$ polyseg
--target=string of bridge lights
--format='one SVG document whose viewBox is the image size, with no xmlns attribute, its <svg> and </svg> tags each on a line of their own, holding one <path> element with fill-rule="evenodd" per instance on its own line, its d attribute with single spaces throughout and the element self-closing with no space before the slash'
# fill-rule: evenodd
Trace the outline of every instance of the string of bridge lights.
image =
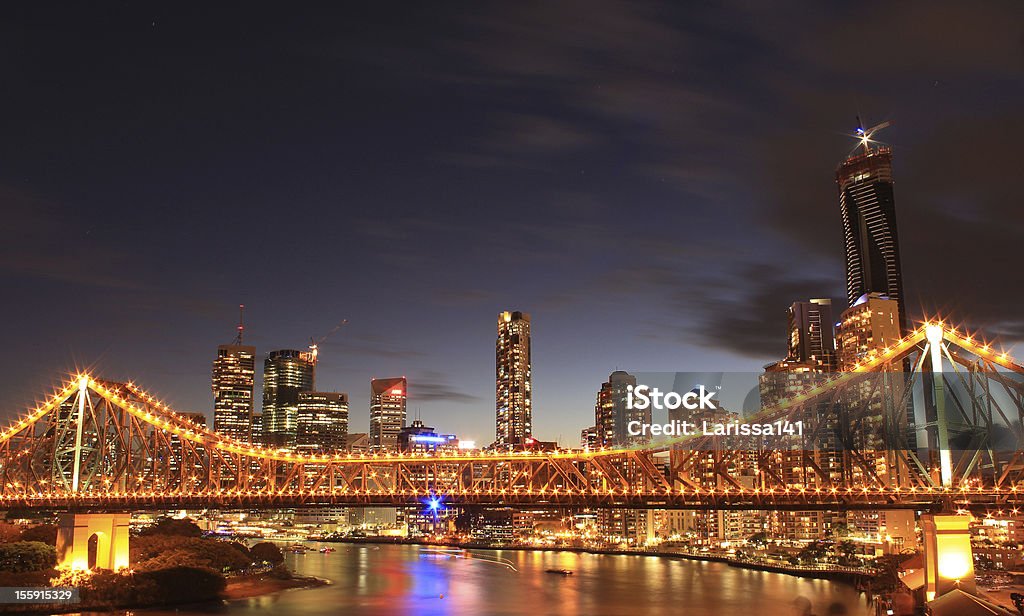
<svg viewBox="0 0 1024 616">
<path fill-rule="evenodd" d="M 305 455 L 282 449 L 271 449 L 235 440 L 195 424 L 131 381 L 122 386 L 144 403 L 139 407 L 121 391 L 122 384 L 111 385 L 82 372 L 76 376 L 48 400 L 0 434 L 1 445 L 34 424 L 56 408 L 77 390 L 84 395 L 90 388 L 105 400 L 155 428 L 205 446 L 239 455 L 296 464 L 354 463 L 359 464 L 376 461 L 461 462 L 506 462 L 569 459 L 575 460 L 626 454 L 634 450 L 618 448 L 602 448 L 598 450 L 547 452 L 516 451 L 491 454 L 478 451 L 443 452 L 407 452 L 324 454 Z M 994 351 L 988 342 L 976 342 L 974 337 L 937 321 L 927 322 L 891 346 L 873 353 L 853 367 L 853 371 L 832 378 L 757 414 L 761 416 L 789 408 L 806 399 L 814 397 L 856 375 L 879 367 L 924 341 L 945 340 L 963 348 L 980 358 L 1015 372 L 1024 373 L 1024 368 L 1003 351 Z M 905 488 L 866 487 L 856 488 L 763 488 L 741 489 L 719 488 L 717 493 L 756 496 L 783 494 L 851 494 L 855 493 L 904 496 L 908 494 L 947 494 L 964 493 L 997 495 L 1017 492 L 1016 485 L 1006 489 L 964 485 L 957 487 L 926 486 Z M 555 489 L 491 489 L 465 491 L 464 494 L 557 495 L 589 495 L 612 496 L 630 493 L 626 487 L 617 493 L 616 488 Z M 294 496 L 307 494 L 303 490 L 219 491 L 209 494 L 224 495 Z M 656 488 L 654 494 L 680 496 L 704 494 L 716 495 L 716 488 Z M 352 495 L 423 495 L 419 490 L 408 491 L 356 489 Z M 157 493 L 131 492 L 113 492 L 110 497 L 151 497 Z M 326 494 L 348 493 L 349 487 L 331 488 Z M 15 495 L 0 494 L 0 502 Z M 8 484 L 7 488 L 19 488 L 18 484 Z M 52 492 L 37 492 L 52 497 Z"/>
</svg>

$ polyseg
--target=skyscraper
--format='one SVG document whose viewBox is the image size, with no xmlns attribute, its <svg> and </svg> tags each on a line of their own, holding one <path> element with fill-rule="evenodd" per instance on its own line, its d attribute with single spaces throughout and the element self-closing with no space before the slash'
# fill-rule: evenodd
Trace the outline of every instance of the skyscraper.
<svg viewBox="0 0 1024 616">
<path fill-rule="evenodd" d="M 787 356 L 782 360 L 766 365 L 758 383 L 762 407 L 772 407 L 810 388 L 821 384 L 836 367 L 835 339 L 830 300 L 823 299 L 793 302 L 787 312 Z M 842 470 L 842 457 L 830 435 L 834 434 L 836 425 L 825 424 L 815 448 L 809 451 L 780 448 L 771 453 L 782 465 L 782 478 L 786 485 L 817 489 L 827 482 L 822 475 L 838 481 Z M 835 521 L 833 514 L 815 511 L 781 511 L 776 516 L 782 535 L 791 540 L 808 540 L 822 538 Z M 714 520 L 715 529 L 723 530 L 733 522 L 727 513 Z"/>
<path fill-rule="evenodd" d="M 636 377 L 624 371 L 614 371 L 602 386 L 597 395 L 595 410 L 596 441 L 598 446 L 624 446 L 643 442 L 648 439 L 638 436 L 630 436 L 628 432 L 629 423 L 634 421 L 650 425 L 652 415 L 650 407 L 644 410 L 627 408 L 627 400 L 628 386 L 636 387 L 637 383 Z"/>
<path fill-rule="evenodd" d="M 212 368 L 212 387 L 214 398 L 214 431 L 244 442 L 250 442 L 252 433 L 255 360 L 255 347 L 242 345 L 239 337 L 234 344 L 219 346 Z"/>
<path fill-rule="evenodd" d="M 264 364 L 263 399 L 263 427 L 265 444 L 272 446 L 290 446 L 295 444 L 299 392 L 314 390 L 315 361 L 311 353 L 287 349 L 272 352 L 267 357 Z"/>
<path fill-rule="evenodd" d="M 296 428 L 296 448 L 307 453 L 324 453 L 345 450 L 348 431 L 349 409 L 348 394 L 335 392 L 302 391 L 298 393 Z"/>
<path fill-rule="evenodd" d="M 842 313 L 836 334 L 840 369 L 844 371 L 853 369 L 854 365 L 863 360 L 873 352 L 878 352 L 895 344 L 901 337 L 899 306 L 897 301 L 887 298 L 878 293 L 871 293 L 863 296 L 849 308 Z"/>
<path fill-rule="evenodd" d="M 398 446 L 398 436 L 406 421 L 407 382 L 406 377 L 393 377 L 395 378 L 371 379 L 370 426 L 370 445 L 371 451 L 396 451 Z"/>
<path fill-rule="evenodd" d="M 830 299 L 811 299 L 807 301 L 793 302 L 788 311 L 789 347 L 787 359 L 797 362 L 810 362 L 819 365 L 822 371 L 830 372 L 836 370 L 836 352 L 834 334 L 834 327 Z"/>
<path fill-rule="evenodd" d="M 904 330 L 906 323 L 894 198 L 891 149 L 887 147 L 872 147 L 865 136 L 862 151 L 848 157 L 838 168 L 836 173 L 845 243 L 848 305 L 853 306 L 861 296 L 870 293 L 879 293 L 899 302 L 900 328 Z"/>
<path fill-rule="evenodd" d="M 496 357 L 496 445 L 522 445 L 532 434 L 532 389 L 530 315 L 525 313 L 505 311 L 499 314 L 497 324 Z"/>
<path fill-rule="evenodd" d="M 214 399 L 214 431 L 244 442 L 251 442 L 254 402 L 255 347 L 243 345 L 244 321 L 244 305 L 239 305 L 240 313 L 236 336 L 231 344 L 219 346 L 212 368 L 212 388 Z"/>
</svg>

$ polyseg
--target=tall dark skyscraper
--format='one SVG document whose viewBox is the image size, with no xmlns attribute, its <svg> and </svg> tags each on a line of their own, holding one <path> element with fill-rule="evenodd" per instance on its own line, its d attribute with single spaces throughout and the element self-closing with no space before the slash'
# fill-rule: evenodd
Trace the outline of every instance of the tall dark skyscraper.
<svg viewBox="0 0 1024 616">
<path fill-rule="evenodd" d="M 532 392 L 530 315 L 522 312 L 506 312 L 498 314 L 496 349 L 496 445 L 521 445 L 532 435 Z"/>
<path fill-rule="evenodd" d="M 212 369 L 212 389 L 214 397 L 214 431 L 244 442 L 251 442 L 254 402 L 255 347 L 242 344 L 244 326 L 240 317 L 236 338 L 231 345 L 219 345 Z"/>
<path fill-rule="evenodd" d="M 299 396 L 300 392 L 314 390 L 315 359 L 311 353 L 287 349 L 271 352 L 266 358 L 264 366 L 262 418 L 265 444 L 272 446 L 290 446 L 295 444 Z"/>
<path fill-rule="evenodd" d="M 371 451 L 397 451 L 398 445 L 398 436 L 402 428 L 406 426 L 407 412 L 407 381 L 406 377 L 371 379 L 370 424 L 369 438 Z"/>
<path fill-rule="evenodd" d="M 892 175 L 892 150 L 887 147 L 873 147 L 865 136 L 862 149 L 849 157 L 839 166 L 836 173 L 845 243 L 848 305 L 852 306 L 863 296 L 870 293 L 879 293 L 899 303 L 901 330 L 906 326 L 905 311 Z"/>
<path fill-rule="evenodd" d="M 830 372 L 836 370 L 836 347 L 834 335 L 834 324 L 830 299 L 811 299 L 807 301 L 796 301 L 790 307 L 788 313 L 789 345 L 787 360 L 801 362 L 810 362 L 819 365 L 822 371 Z"/>
<path fill-rule="evenodd" d="M 636 377 L 624 371 L 614 371 L 598 392 L 595 408 L 596 445 L 609 447 L 624 446 L 646 442 L 647 437 L 629 435 L 628 426 L 630 422 L 635 421 L 650 425 L 652 416 L 652 409 L 628 409 L 627 404 L 628 387 L 637 385 Z"/>
</svg>

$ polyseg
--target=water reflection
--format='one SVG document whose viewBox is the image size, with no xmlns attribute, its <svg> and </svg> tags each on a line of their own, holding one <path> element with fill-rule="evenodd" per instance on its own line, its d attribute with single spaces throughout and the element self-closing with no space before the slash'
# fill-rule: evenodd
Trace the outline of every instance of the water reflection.
<svg viewBox="0 0 1024 616">
<path fill-rule="evenodd" d="M 722 616 L 732 614 L 785 616 L 808 613 L 797 599 L 804 596 L 810 602 L 810 614 L 846 614 L 860 616 L 870 614 L 864 598 L 846 585 L 735 568 L 723 564 L 634 556 L 606 556 L 557 552 L 503 551 L 467 551 L 464 559 L 429 552 L 418 546 L 383 546 L 335 544 L 336 553 L 287 554 L 287 561 L 298 573 L 330 579 L 333 585 L 320 588 L 287 591 L 273 595 L 237 601 L 224 606 L 166 612 L 144 611 L 151 616 L 219 613 L 227 616 L 326 615 L 506 615 L 577 614 L 618 616 L 624 614 L 653 615 L 685 613 L 689 616 Z M 547 574 L 546 569 L 570 569 L 574 575 Z M 499 559 L 508 559 L 516 569 L 502 565 Z"/>
</svg>

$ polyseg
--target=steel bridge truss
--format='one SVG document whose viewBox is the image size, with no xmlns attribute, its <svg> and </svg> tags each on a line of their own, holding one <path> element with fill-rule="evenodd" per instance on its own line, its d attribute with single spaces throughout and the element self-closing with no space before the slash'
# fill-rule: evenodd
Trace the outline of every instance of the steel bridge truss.
<svg viewBox="0 0 1024 616">
<path fill-rule="evenodd" d="M 412 505 L 439 494 L 451 503 L 524 507 L 613 507 L 673 509 L 880 509 L 884 508 L 1016 510 L 1024 501 L 1023 367 L 952 328 L 924 327 L 846 372 L 822 379 L 798 395 L 779 402 L 745 421 L 803 421 L 805 433 L 768 447 L 763 440 L 704 436 L 637 449 L 539 451 L 306 455 L 239 442 L 193 423 L 134 385 L 78 375 L 30 413 L 0 433 L 0 508 L 37 507 L 84 510 L 319 506 L 324 505 Z"/>
</svg>

